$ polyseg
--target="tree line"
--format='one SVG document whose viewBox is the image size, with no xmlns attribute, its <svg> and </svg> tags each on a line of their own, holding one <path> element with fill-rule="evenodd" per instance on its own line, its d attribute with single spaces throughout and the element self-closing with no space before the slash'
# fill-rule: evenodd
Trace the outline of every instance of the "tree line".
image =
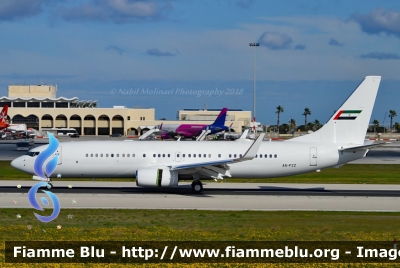
<svg viewBox="0 0 400 268">
<path fill-rule="evenodd" d="M 277 114 L 277 125 L 275 130 L 279 133 L 286 132 L 292 133 L 295 129 L 297 125 L 295 119 L 290 119 L 289 122 L 281 125 L 280 118 L 281 113 L 284 113 L 284 109 L 281 105 L 277 105 L 275 113 Z M 307 106 L 301 116 L 304 116 L 304 126 L 299 127 L 301 131 L 308 131 L 310 130 L 315 131 L 322 127 L 319 120 L 316 119 L 312 122 L 308 122 L 308 116 L 311 115 L 311 111 Z M 390 126 L 390 131 L 396 131 L 394 130 L 400 131 L 400 123 L 398 122 L 393 123 L 393 118 L 397 116 L 396 110 L 389 110 Z M 379 121 L 375 119 L 372 123 L 375 132 L 380 126 Z"/>
</svg>

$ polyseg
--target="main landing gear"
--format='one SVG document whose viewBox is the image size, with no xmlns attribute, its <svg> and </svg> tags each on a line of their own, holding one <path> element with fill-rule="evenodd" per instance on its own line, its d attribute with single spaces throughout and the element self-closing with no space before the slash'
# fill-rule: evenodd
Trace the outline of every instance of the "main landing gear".
<svg viewBox="0 0 400 268">
<path fill-rule="evenodd" d="M 192 183 L 192 190 L 196 193 L 201 193 L 203 189 L 203 186 L 201 182 L 202 181 L 196 180 L 195 179 Z"/>
</svg>

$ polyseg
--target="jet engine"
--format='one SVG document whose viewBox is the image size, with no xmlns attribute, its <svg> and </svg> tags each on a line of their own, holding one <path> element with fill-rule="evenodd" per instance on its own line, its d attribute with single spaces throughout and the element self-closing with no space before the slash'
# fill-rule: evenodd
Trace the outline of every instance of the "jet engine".
<svg viewBox="0 0 400 268">
<path fill-rule="evenodd" d="M 178 185 L 178 172 L 172 171 L 166 167 L 154 167 L 150 168 L 144 168 L 136 170 L 136 185 L 142 187 L 172 187 Z"/>
</svg>

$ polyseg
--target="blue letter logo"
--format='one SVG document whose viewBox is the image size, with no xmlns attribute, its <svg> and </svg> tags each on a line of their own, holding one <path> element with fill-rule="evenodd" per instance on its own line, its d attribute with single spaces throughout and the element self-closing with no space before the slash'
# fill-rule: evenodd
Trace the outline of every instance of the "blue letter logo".
<svg viewBox="0 0 400 268">
<path fill-rule="evenodd" d="M 58 163 L 58 155 L 55 155 L 46 165 L 44 171 L 43 168 L 46 160 L 52 156 L 56 152 L 59 145 L 58 141 L 52 134 L 48 132 L 49 139 L 49 143 L 48 147 L 44 151 L 40 153 L 35 161 L 34 166 L 34 170 L 35 174 L 45 180 L 49 177 L 55 169 Z M 59 215 L 60 211 L 60 204 L 58 199 L 56 195 L 49 191 L 44 191 L 50 198 L 54 206 L 53 213 L 49 216 L 42 216 L 35 213 L 34 214 L 40 221 L 45 222 L 49 222 L 55 219 Z M 44 210 L 38 203 L 36 199 L 36 195 L 38 188 L 42 187 L 51 186 L 46 182 L 40 182 L 31 187 L 28 193 L 28 200 L 32 207 L 38 210 Z M 47 207 L 49 204 L 48 200 L 44 197 L 42 197 L 41 200 Z"/>
</svg>

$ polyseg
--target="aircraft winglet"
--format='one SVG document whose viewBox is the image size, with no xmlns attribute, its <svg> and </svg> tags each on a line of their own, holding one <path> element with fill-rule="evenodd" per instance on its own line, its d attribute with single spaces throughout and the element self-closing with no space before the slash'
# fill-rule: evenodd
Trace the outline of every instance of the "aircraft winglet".
<svg viewBox="0 0 400 268">
<path fill-rule="evenodd" d="M 260 147 L 262 142 L 265 135 L 265 133 L 261 133 L 259 136 L 253 143 L 246 152 L 243 157 L 239 158 L 234 160 L 233 163 L 241 162 L 253 159 L 256 155 Z"/>
<path fill-rule="evenodd" d="M 249 131 L 249 129 L 246 129 L 242 134 L 239 139 L 246 139 Z"/>
</svg>

